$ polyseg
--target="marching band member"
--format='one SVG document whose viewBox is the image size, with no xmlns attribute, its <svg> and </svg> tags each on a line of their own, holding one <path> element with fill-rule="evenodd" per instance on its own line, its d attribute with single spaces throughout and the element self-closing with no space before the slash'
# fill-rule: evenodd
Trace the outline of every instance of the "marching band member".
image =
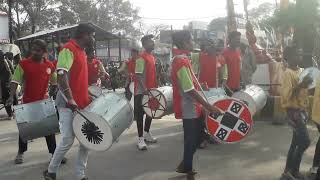
<svg viewBox="0 0 320 180">
<path fill-rule="evenodd" d="M 220 111 L 206 102 L 202 96 L 198 92 L 199 88 L 199 84 L 195 83 L 197 82 L 196 78 L 193 73 L 190 61 L 188 56 L 193 48 L 192 35 L 187 31 L 178 31 L 172 35 L 173 43 L 177 48 L 173 49 L 174 58 L 172 64 L 171 76 L 172 80 L 173 90 L 173 98 L 175 117 L 178 119 L 183 119 L 184 139 L 184 152 L 183 159 L 176 171 L 179 173 L 187 173 L 187 180 L 193 180 L 196 173 L 193 169 L 193 156 L 196 151 L 199 141 L 198 137 L 200 128 L 201 105 L 206 108 L 209 112 L 214 113 L 220 113 Z"/>
<path fill-rule="evenodd" d="M 156 143 L 157 139 L 153 137 L 149 131 L 151 126 L 152 118 L 146 115 L 144 129 L 143 126 L 143 119 L 144 113 L 142 105 L 142 101 L 143 95 L 148 93 L 151 88 L 157 88 L 157 82 L 155 62 L 156 62 L 155 57 L 151 54 L 154 49 L 153 35 L 147 35 L 141 38 L 142 45 L 145 50 L 139 56 L 141 57 L 136 60 L 135 67 L 135 72 L 137 79 L 136 91 L 134 99 L 134 109 L 138 132 L 138 140 L 137 145 L 139 150 L 146 150 L 147 148 L 145 141 L 151 143 Z"/>
<path fill-rule="evenodd" d="M 283 174 L 281 175 L 285 178 L 296 179 L 304 179 L 299 171 L 302 158 L 303 154 L 310 144 L 310 141 L 308 131 L 306 125 L 308 118 L 307 108 L 309 103 L 308 98 L 308 85 L 312 83 L 312 79 L 308 76 L 305 77 L 301 83 L 299 83 L 299 76 L 302 70 L 299 66 L 301 59 L 300 55 L 295 47 L 287 47 L 284 51 L 284 58 L 287 62 L 289 66 L 284 73 L 282 77 L 281 88 L 281 103 L 282 107 L 286 109 L 289 122 L 292 126 L 293 130 L 292 142 L 287 156 L 286 166 Z"/>
<path fill-rule="evenodd" d="M 226 84 L 232 91 L 236 91 L 240 90 L 240 77 L 241 61 L 241 57 L 240 52 L 238 48 L 240 47 L 240 41 L 241 33 L 236 31 L 234 31 L 229 33 L 228 38 L 228 46 L 222 53 L 225 59 L 225 62 L 227 66 L 228 70 L 228 78 Z"/>
<path fill-rule="evenodd" d="M 47 94 L 49 82 L 49 80 L 51 84 L 56 84 L 56 75 L 54 65 L 49 61 L 44 56 L 47 51 L 47 45 L 45 41 L 37 39 L 33 41 L 31 51 L 32 55 L 28 58 L 19 62 L 19 64 L 16 68 L 11 83 L 11 95 L 6 104 L 12 104 L 17 88 L 19 84 L 24 83 L 24 92 L 22 100 L 22 103 L 29 103 L 49 98 L 48 93 Z M 23 154 L 27 151 L 27 147 L 28 143 L 23 141 L 19 135 L 19 148 L 18 153 L 15 159 L 15 163 L 19 164 L 23 163 Z M 51 134 L 53 135 L 45 136 L 49 153 L 53 155 L 56 148 L 56 143 L 55 134 Z M 65 163 L 66 159 L 63 159 L 64 163 Z"/>
<path fill-rule="evenodd" d="M 319 112 L 320 106 L 320 75 L 317 79 L 316 85 L 313 102 L 312 113 L 312 119 L 315 123 L 319 132 L 320 132 L 320 110 Z M 314 155 L 312 168 L 310 169 L 310 173 L 312 174 L 316 174 L 317 172 L 317 179 L 320 179 L 320 171 L 319 167 L 320 163 L 320 136 L 316 145 L 315 153 Z"/>
<path fill-rule="evenodd" d="M 101 61 L 95 58 L 94 51 L 92 48 L 87 48 L 89 49 L 86 49 L 87 58 L 88 74 L 88 84 L 91 85 L 97 85 L 98 79 L 101 78 L 108 78 L 109 76 L 107 72 L 105 70 Z"/>
<path fill-rule="evenodd" d="M 59 93 L 57 94 L 56 103 L 60 117 L 59 122 L 60 124 L 61 140 L 47 169 L 44 173 L 44 178 L 47 180 L 55 180 L 57 171 L 63 158 L 72 146 L 75 136 L 73 132 L 72 123 L 74 115 L 73 113 L 78 109 L 82 109 L 89 105 L 91 101 L 89 97 L 88 86 L 88 76 L 87 57 L 84 49 L 88 47 L 92 47 L 94 42 L 94 33 L 95 29 L 89 24 L 79 24 L 76 30 L 75 37 L 65 44 L 64 47 L 59 54 L 57 68 Z M 88 158 L 88 149 L 80 144 L 76 164 L 76 175 L 78 180 L 89 180 L 85 175 L 85 171 Z"/>
<path fill-rule="evenodd" d="M 134 84 L 134 87 L 136 87 L 137 83 L 137 81 L 135 73 L 136 60 L 139 58 L 139 48 L 132 48 L 131 51 L 131 58 L 130 58 L 122 64 L 118 71 L 119 73 L 126 72 L 127 74 L 127 78 L 125 86 L 126 92 L 127 94 L 130 91 L 129 88 L 131 82 L 135 83 Z M 130 99 L 129 97 L 128 99 Z"/>
</svg>

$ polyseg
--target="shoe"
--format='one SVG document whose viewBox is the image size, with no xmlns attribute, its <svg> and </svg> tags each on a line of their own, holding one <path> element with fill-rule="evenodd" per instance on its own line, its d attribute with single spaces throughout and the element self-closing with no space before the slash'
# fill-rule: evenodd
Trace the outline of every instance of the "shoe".
<svg viewBox="0 0 320 180">
<path fill-rule="evenodd" d="M 192 171 L 186 171 L 184 168 L 184 162 L 182 161 L 176 169 L 177 174 L 178 173 L 187 174 L 193 174 L 194 175 L 198 173 L 193 169 Z"/>
<path fill-rule="evenodd" d="M 153 137 L 151 133 L 149 132 L 145 132 L 144 138 L 146 142 L 151 143 L 156 143 L 157 141 L 157 139 Z"/>
<path fill-rule="evenodd" d="M 281 179 L 282 179 L 285 180 L 283 179 L 288 180 L 301 180 L 299 179 L 298 179 L 295 177 L 294 176 L 291 172 L 287 171 L 288 172 L 284 172 L 281 177 Z"/>
<path fill-rule="evenodd" d="M 85 177 L 80 180 L 90 180 L 86 177 Z"/>
<path fill-rule="evenodd" d="M 195 180 L 194 175 L 196 174 L 187 174 L 187 178 L 185 179 L 190 180 Z"/>
<path fill-rule="evenodd" d="M 145 142 L 145 139 L 143 137 L 139 137 L 138 140 L 137 145 L 139 150 L 147 150 L 147 146 Z"/>
<path fill-rule="evenodd" d="M 199 145 L 199 149 L 204 149 L 208 147 L 208 142 L 209 141 L 205 140 Z"/>
<path fill-rule="evenodd" d="M 291 174 L 298 180 L 305 180 L 306 178 L 307 177 L 299 172 L 295 172 Z"/>
<path fill-rule="evenodd" d="M 311 175 L 312 174 L 317 174 L 318 168 L 320 167 L 311 167 L 309 171 Z"/>
<path fill-rule="evenodd" d="M 14 164 L 22 164 L 24 162 L 24 158 L 23 153 L 18 153 L 16 157 L 14 162 L 16 163 Z"/>
<path fill-rule="evenodd" d="M 56 173 L 49 173 L 47 169 L 46 171 L 43 172 L 44 179 L 47 180 L 56 180 Z"/>
</svg>

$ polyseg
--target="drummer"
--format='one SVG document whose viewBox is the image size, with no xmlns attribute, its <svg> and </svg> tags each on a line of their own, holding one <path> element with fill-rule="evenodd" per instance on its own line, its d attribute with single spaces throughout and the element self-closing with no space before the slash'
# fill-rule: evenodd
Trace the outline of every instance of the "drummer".
<svg viewBox="0 0 320 180">
<path fill-rule="evenodd" d="M 135 116 L 137 124 L 138 134 L 138 140 L 137 145 L 139 150 L 147 150 L 147 146 L 145 141 L 151 143 L 156 143 L 157 139 L 153 137 L 149 131 L 151 126 L 152 118 L 146 115 L 145 121 L 145 125 L 143 127 L 143 120 L 144 112 L 142 104 L 143 95 L 148 93 L 151 88 L 157 88 L 157 82 L 155 62 L 156 62 L 155 57 L 151 54 L 154 49 L 153 35 L 147 35 L 141 38 L 142 45 L 145 50 L 139 56 L 141 57 L 136 60 L 135 73 L 137 78 L 136 89 L 134 100 L 134 106 Z"/>
<path fill-rule="evenodd" d="M 92 48 L 87 48 L 86 51 L 87 56 L 88 72 L 88 77 L 89 85 L 98 85 L 98 82 L 99 78 L 104 79 L 109 77 L 109 75 L 105 70 L 101 61 L 96 58 L 94 54 L 94 49 Z"/>
<path fill-rule="evenodd" d="M 233 31 L 229 33 L 228 38 L 228 47 L 223 51 L 222 55 L 224 56 L 226 65 L 227 65 L 228 71 L 228 75 L 226 84 L 228 88 L 229 88 L 233 91 L 237 91 L 240 90 L 240 77 L 241 61 L 241 57 L 239 48 L 240 46 L 240 41 L 241 33 L 237 31 Z"/>
<path fill-rule="evenodd" d="M 47 170 L 43 173 L 46 180 L 55 180 L 57 171 L 65 154 L 69 151 L 73 144 L 75 137 L 73 130 L 72 123 L 74 115 L 73 113 L 78 109 L 82 109 L 89 105 L 91 102 L 88 91 L 88 80 L 87 57 L 84 49 L 88 47 L 92 47 L 94 43 L 94 35 L 95 29 L 90 23 L 82 23 L 76 28 L 75 37 L 65 44 L 63 48 L 59 54 L 57 68 L 59 93 L 57 94 L 56 103 L 60 117 L 60 124 L 61 140 L 56 150 Z M 85 175 L 85 171 L 88 158 L 88 149 L 80 144 L 76 164 L 76 175 L 78 180 L 89 180 Z"/>
<path fill-rule="evenodd" d="M 219 114 L 221 112 L 219 110 L 205 101 L 203 97 L 198 93 L 199 85 L 193 72 L 190 61 L 188 57 L 193 47 L 192 37 L 189 31 L 178 31 L 172 35 L 173 44 L 177 47 L 173 49 L 174 58 L 172 64 L 171 76 L 173 85 L 173 98 L 175 117 L 178 119 L 183 119 L 184 139 L 184 152 L 183 159 L 176 171 L 179 173 L 183 173 L 187 174 L 187 180 L 194 180 L 194 176 L 196 173 L 193 169 L 193 156 L 196 151 L 199 139 L 198 137 L 200 128 L 201 114 L 201 105 L 207 109 L 210 112 Z"/>
<path fill-rule="evenodd" d="M 126 93 L 130 91 L 129 88 L 131 82 L 136 83 L 134 84 L 138 83 L 136 81 L 135 69 L 136 61 L 139 57 L 139 48 L 137 47 L 132 47 L 131 50 L 131 58 L 124 62 L 118 70 L 119 73 L 126 72 L 127 74 L 127 78 L 125 86 Z"/>
<path fill-rule="evenodd" d="M 38 39 L 33 41 L 32 46 L 31 55 L 30 57 L 19 62 L 19 64 L 16 68 L 11 82 L 11 95 L 6 104 L 12 104 L 17 88 L 19 84 L 24 83 L 24 92 L 22 100 L 23 104 L 37 101 L 42 100 L 49 98 L 48 93 L 47 94 L 49 82 L 54 85 L 56 84 L 56 75 L 54 65 L 44 57 L 47 50 L 47 43 L 42 40 Z M 24 159 L 24 152 L 26 152 L 28 143 L 23 141 L 19 135 L 19 148 L 18 153 L 15 159 L 15 163 L 19 164 L 23 163 Z M 49 153 L 53 155 L 56 148 L 56 143 L 55 134 L 51 134 L 53 135 L 45 136 Z M 62 163 L 67 162 L 64 158 Z"/>
</svg>

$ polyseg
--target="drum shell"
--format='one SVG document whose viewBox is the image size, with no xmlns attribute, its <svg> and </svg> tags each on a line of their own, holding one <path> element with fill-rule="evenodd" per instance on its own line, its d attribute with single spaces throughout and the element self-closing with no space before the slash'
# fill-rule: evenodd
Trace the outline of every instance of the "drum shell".
<svg viewBox="0 0 320 180">
<path fill-rule="evenodd" d="M 314 81 L 309 85 L 308 89 L 312 89 L 316 87 L 316 80 L 320 75 L 320 70 L 318 68 L 314 67 L 309 67 L 311 68 L 307 68 L 302 71 L 299 77 L 299 83 L 301 83 L 303 81 L 304 77 L 308 76 L 306 75 L 310 76 L 310 78 Z"/>
<path fill-rule="evenodd" d="M 247 85 L 245 89 L 234 93 L 232 97 L 243 101 L 246 103 L 252 115 L 253 115 L 258 111 L 262 110 L 266 104 L 267 100 L 267 95 L 264 91 L 263 89 L 258 86 L 254 85 Z"/>
<path fill-rule="evenodd" d="M 35 139 L 41 137 L 47 136 L 52 134 L 59 133 L 59 123 L 54 102 L 52 99 L 48 99 L 25 104 L 14 106 L 15 115 L 20 137 L 24 141 Z"/>
<path fill-rule="evenodd" d="M 166 106 L 167 104 L 166 110 L 164 114 L 165 115 L 169 115 L 174 113 L 173 104 L 173 91 L 172 87 L 168 86 L 163 86 L 165 87 L 160 87 L 156 89 L 159 90 L 164 95 L 166 102 Z"/>
<path fill-rule="evenodd" d="M 133 110 L 130 104 L 126 99 L 126 98 L 114 93 L 103 94 L 97 98 L 88 106 L 83 110 L 94 114 L 98 116 L 107 123 L 110 131 L 111 137 L 107 136 L 108 140 L 106 141 L 112 142 L 107 146 L 102 151 L 108 150 L 112 145 L 126 129 L 130 127 L 133 121 Z M 93 150 L 88 142 L 84 142 L 85 139 L 80 138 L 76 135 L 79 141 L 86 147 Z M 75 121 L 74 120 L 73 128 L 78 127 L 74 124 L 78 122 Z M 78 114 L 77 116 L 74 118 L 77 118 Z M 107 134 L 109 133 L 104 133 Z"/>
</svg>

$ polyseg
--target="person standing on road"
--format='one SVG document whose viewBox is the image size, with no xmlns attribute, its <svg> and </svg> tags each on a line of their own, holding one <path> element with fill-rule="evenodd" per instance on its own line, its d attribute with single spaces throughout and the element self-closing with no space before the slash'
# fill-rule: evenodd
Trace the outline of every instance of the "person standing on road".
<svg viewBox="0 0 320 180">
<path fill-rule="evenodd" d="M 139 150 L 146 150 L 147 148 L 145 141 L 151 143 L 156 143 L 157 139 L 153 137 L 149 131 L 151 126 L 152 118 L 146 115 L 145 119 L 145 123 L 143 126 L 144 109 L 143 111 L 142 101 L 144 94 L 147 94 L 149 90 L 153 88 L 157 88 L 157 86 L 156 63 L 155 57 L 151 54 L 154 49 L 154 44 L 153 35 L 147 35 L 141 38 L 142 45 L 145 50 L 139 55 L 140 57 L 136 60 L 135 67 L 135 72 L 137 80 L 136 91 L 134 99 L 134 109 L 135 117 L 137 125 L 138 133 L 138 140 L 137 145 Z"/>
<path fill-rule="evenodd" d="M 100 60 L 96 59 L 94 54 L 94 49 L 90 48 L 87 48 L 86 51 L 87 56 L 88 72 L 88 80 L 89 86 L 92 85 L 98 85 L 98 82 L 99 78 L 104 79 L 108 78 L 109 76 L 109 75 L 105 70 L 103 66 L 103 65 Z"/>
<path fill-rule="evenodd" d="M 241 33 L 237 31 L 234 31 L 229 33 L 228 38 L 228 47 L 223 51 L 222 55 L 224 56 L 228 71 L 228 78 L 226 84 L 232 91 L 236 91 L 240 90 L 240 79 L 241 61 L 241 57 L 239 47 L 240 47 L 240 43 Z"/>
<path fill-rule="evenodd" d="M 45 180 L 56 180 L 56 174 L 65 154 L 69 151 L 73 144 L 76 135 L 73 132 L 72 123 L 74 116 L 74 112 L 79 109 L 83 109 L 91 103 L 88 90 L 88 76 L 87 57 L 84 49 L 93 46 L 94 42 L 94 35 L 95 29 L 91 24 L 87 23 L 79 24 L 76 30 L 75 37 L 65 44 L 63 48 L 59 54 L 57 68 L 59 91 L 56 98 L 56 106 L 57 106 L 60 118 L 59 120 L 61 136 L 61 140 L 48 167 L 48 169 L 43 173 Z M 85 170 L 87 165 L 88 155 L 88 149 L 80 144 L 76 164 L 76 172 L 77 180 L 88 180 L 85 174 Z"/>
<path fill-rule="evenodd" d="M 306 125 L 308 119 L 308 115 L 307 110 L 309 104 L 308 95 L 308 91 L 307 87 L 312 83 L 312 79 L 308 76 L 305 77 L 301 83 L 299 83 L 299 76 L 303 69 L 298 66 L 301 64 L 301 56 L 298 51 L 295 47 L 287 47 L 284 51 L 283 55 L 288 64 L 288 67 L 284 73 L 282 77 L 281 87 L 281 104 L 284 109 L 286 109 L 288 118 L 293 130 L 292 140 L 290 148 L 288 152 L 286 164 L 284 172 L 281 176 L 285 178 L 298 179 L 304 179 L 303 175 L 300 172 L 300 166 L 303 154 L 310 144 L 310 140 L 308 132 Z"/>
<path fill-rule="evenodd" d="M 177 119 L 183 119 L 184 141 L 184 150 L 183 159 L 177 168 L 175 172 L 187 174 L 187 180 L 194 180 L 194 176 L 197 172 L 193 170 L 193 156 L 200 142 L 199 141 L 200 122 L 202 121 L 201 116 L 202 114 L 201 109 L 201 105 L 211 113 L 221 114 L 219 110 L 205 101 L 205 99 L 200 95 L 198 91 L 200 87 L 194 74 L 192 68 L 190 61 L 188 57 L 193 48 L 192 36 L 189 31 L 178 31 L 172 35 L 173 44 L 177 47 L 173 49 L 174 57 L 172 63 L 171 75 L 173 88 L 173 98 L 175 117 Z"/>
<path fill-rule="evenodd" d="M 32 55 L 28 58 L 20 61 L 15 70 L 11 83 L 11 93 L 10 97 L 7 102 L 7 105 L 11 105 L 13 102 L 16 95 L 16 90 L 19 84 L 24 83 L 24 92 L 22 100 L 22 104 L 31 103 L 36 101 L 43 100 L 49 98 L 48 92 L 49 81 L 51 85 L 52 84 L 56 84 L 56 75 L 54 65 L 44 57 L 44 56 L 47 51 L 47 45 L 45 41 L 38 39 L 33 41 L 31 51 Z M 24 160 L 23 156 L 27 149 L 28 143 L 23 141 L 19 134 L 19 148 L 18 153 L 15 159 L 15 164 L 22 164 Z M 45 136 L 49 153 L 53 155 L 56 148 L 56 143 L 55 134 Z M 66 159 L 64 159 L 65 164 Z"/>
</svg>

